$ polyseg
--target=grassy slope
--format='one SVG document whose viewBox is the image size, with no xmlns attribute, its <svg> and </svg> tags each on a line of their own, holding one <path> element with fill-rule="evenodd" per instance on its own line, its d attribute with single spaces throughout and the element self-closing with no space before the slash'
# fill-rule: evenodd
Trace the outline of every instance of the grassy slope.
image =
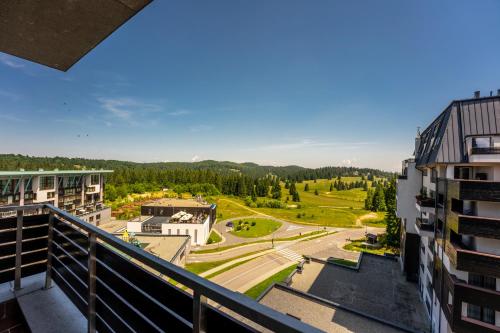
<svg viewBox="0 0 500 333">
<path fill-rule="evenodd" d="M 334 180 L 329 180 L 323 179 L 321 180 L 304 182 L 296 185 L 301 200 L 299 208 L 276 209 L 272 208 L 253 208 L 253 210 L 282 219 L 298 223 L 340 227 L 351 227 L 355 226 L 357 218 L 371 212 L 363 209 L 366 196 L 366 192 L 361 189 L 354 189 L 342 191 L 338 191 L 334 189 L 331 193 L 329 190 L 330 185 Z M 249 215 L 253 215 L 254 213 L 241 207 L 224 200 L 219 200 L 218 213 L 222 213 L 225 218 Z M 379 222 L 384 219 L 384 213 L 377 213 L 378 218 L 374 220 L 366 220 L 361 222 L 371 226 L 385 226 Z M 286 189 L 282 186 L 282 199 L 284 203 L 287 197 L 291 197 Z M 360 177 L 343 177 L 342 181 L 351 181 L 360 180 Z M 244 204 L 242 200 L 238 198 L 230 198 L 232 201 Z M 304 189 L 305 183 L 309 183 L 309 191 L 305 193 Z M 292 206 L 298 204 L 288 200 L 287 205 Z M 319 195 L 314 194 L 315 189 L 319 190 Z"/>
<path fill-rule="evenodd" d="M 290 266 L 259 283 L 245 292 L 245 296 L 246 295 L 254 299 L 255 299 L 267 288 L 273 283 L 277 282 L 281 282 L 286 279 L 297 266 L 298 265 L 294 264 Z"/>
<path fill-rule="evenodd" d="M 255 218 L 257 219 L 250 218 L 242 220 L 237 220 L 233 221 L 234 225 L 233 231 L 231 233 L 234 235 L 239 237 L 250 238 L 260 237 L 268 235 L 280 228 L 282 224 L 279 222 L 274 220 Z M 243 230 L 237 231 L 236 227 L 240 221 L 248 222 L 247 226 L 249 227 L 249 230 L 245 230 L 243 229 L 245 225 L 241 224 Z M 254 227 L 251 223 L 255 223 Z"/>
<path fill-rule="evenodd" d="M 210 234 L 209 238 L 207 242 L 207 244 L 212 244 L 217 243 L 222 241 L 222 239 L 220 235 L 212 230 Z"/>
</svg>

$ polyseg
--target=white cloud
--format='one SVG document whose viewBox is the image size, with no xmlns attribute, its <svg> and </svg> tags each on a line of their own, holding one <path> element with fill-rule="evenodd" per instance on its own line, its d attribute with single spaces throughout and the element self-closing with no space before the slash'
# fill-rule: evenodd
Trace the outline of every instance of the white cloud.
<svg viewBox="0 0 500 333">
<path fill-rule="evenodd" d="M 7 66 L 11 68 L 17 69 L 25 67 L 25 65 L 16 60 L 12 57 L 4 54 L 0 54 L 0 62 Z"/>
<path fill-rule="evenodd" d="M 342 164 L 347 166 L 351 166 L 358 160 L 355 158 L 351 159 L 346 159 L 342 160 Z"/>
<path fill-rule="evenodd" d="M 181 110 L 172 111 L 174 112 L 169 112 L 168 115 L 173 116 L 182 116 L 186 115 L 191 114 L 191 111 L 183 109 L 179 109 Z"/>
<path fill-rule="evenodd" d="M 191 158 L 191 162 L 195 162 L 199 160 L 201 158 L 197 155 L 196 155 Z"/>
<path fill-rule="evenodd" d="M 24 122 L 25 120 L 25 119 L 18 117 L 14 115 L 2 114 L 0 114 L 0 119 L 7 120 L 5 121 L 20 122 Z"/>
<path fill-rule="evenodd" d="M 110 98 L 99 97 L 98 100 L 102 108 L 109 112 L 109 114 L 115 117 L 126 121 L 133 122 L 135 116 L 142 116 L 149 113 L 158 112 L 162 110 L 161 106 L 157 104 L 140 101 L 136 99 L 130 97 Z"/>
<path fill-rule="evenodd" d="M 203 125 L 196 125 L 192 126 L 189 128 L 190 132 L 194 132 L 192 133 L 207 131 L 211 130 L 213 127 L 209 125 L 205 125 L 201 124 Z"/>
</svg>

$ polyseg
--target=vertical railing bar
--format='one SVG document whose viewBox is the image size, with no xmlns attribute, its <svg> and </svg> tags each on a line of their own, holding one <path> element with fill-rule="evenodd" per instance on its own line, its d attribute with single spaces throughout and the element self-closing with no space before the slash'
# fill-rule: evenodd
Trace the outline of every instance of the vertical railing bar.
<svg viewBox="0 0 500 333">
<path fill-rule="evenodd" d="M 22 251 L 23 217 L 23 209 L 19 209 L 17 212 L 16 238 L 16 243 L 15 266 L 15 271 L 14 290 L 18 290 L 21 289 L 21 279 Z"/>
<path fill-rule="evenodd" d="M 96 333 L 96 233 L 89 233 L 88 236 L 89 241 L 88 246 L 88 314 L 88 333 Z"/>
<path fill-rule="evenodd" d="M 47 247 L 48 251 L 47 260 L 47 265 L 45 283 L 45 289 L 49 289 L 51 287 L 52 283 L 52 267 L 53 245 L 53 238 L 54 216 L 54 212 L 50 211 L 49 215 L 48 232 L 48 240 Z"/>
<path fill-rule="evenodd" d="M 206 332 L 206 320 L 207 322 L 206 314 L 206 310 L 207 298 L 196 290 L 194 290 L 193 293 L 193 333 L 201 333 Z"/>
</svg>

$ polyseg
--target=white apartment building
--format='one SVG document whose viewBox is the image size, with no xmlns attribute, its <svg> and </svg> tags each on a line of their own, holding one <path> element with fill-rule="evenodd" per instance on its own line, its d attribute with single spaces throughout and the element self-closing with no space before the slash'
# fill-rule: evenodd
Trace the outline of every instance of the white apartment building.
<svg viewBox="0 0 500 333">
<path fill-rule="evenodd" d="M 416 138 L 414 158 L 404 161 L 402 176 L 398 178 L 397 195 L 397 213 L 403 223 L 401 239 L 401 265 L 408 279 L 418 281 L 419 289 L 432 323 L 433 332 L 443 333 L 448 332 L 500 332 L 500 89 L 497 96 L 480 97 L 478 91 L 473 99 L 454 101 Z"/>
<path fill-rule="evenodd" d="M 104 174 L 114 172 L 109 170 L 40 170 L 36 171 L 0 171 L 0 206 L 13 205 L 26 205 L 38 203 L 49 203 L 59 208 L 78 216 L 87 222 L 97 225 L 101 223 L 109 221 L 111 217 L 111 209 L 104 206 L 103 202 L 104 186 Z"/>
</svg>

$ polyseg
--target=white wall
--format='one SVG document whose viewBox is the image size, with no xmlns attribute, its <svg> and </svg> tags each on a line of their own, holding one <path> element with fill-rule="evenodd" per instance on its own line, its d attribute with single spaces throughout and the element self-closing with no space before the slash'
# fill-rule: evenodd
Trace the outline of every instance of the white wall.
<svg viewBox="0 0 500 333">
<path fill-rule="evenodd" d="M 130 234 L 132 232 L 136 233 L 140 233 L 142 230 L 141 228 L 142 222 L 134 222 L 130 221 L 128 222 L 127 223 L 127 230 Z"/>
<path fill-rule="evenodd" d="M 409 162 L 407 170 L 407 179 L 397 179 L 397 216 L 406 220 L 405 227 L 407 232 L 412 233 L 416 233 L 415 226 L 415 221 L 419 213 L 415 207 L 416 197 L 420 192 L 421 186 L 421 172 L 415 168 L 415 162 Z"/>
<path fill-rule="evenodd" d="M 204 245 L 209 237 L 210 231 L 209 217 L 203 222 L 205 223 L 200 224 L 178 223 L 166 223 L 162 224 L 162 234 L 169 235 L 169 229 L 170 231 L 170 235 L 191 235 L 191 245 Z"/>
</svg>

